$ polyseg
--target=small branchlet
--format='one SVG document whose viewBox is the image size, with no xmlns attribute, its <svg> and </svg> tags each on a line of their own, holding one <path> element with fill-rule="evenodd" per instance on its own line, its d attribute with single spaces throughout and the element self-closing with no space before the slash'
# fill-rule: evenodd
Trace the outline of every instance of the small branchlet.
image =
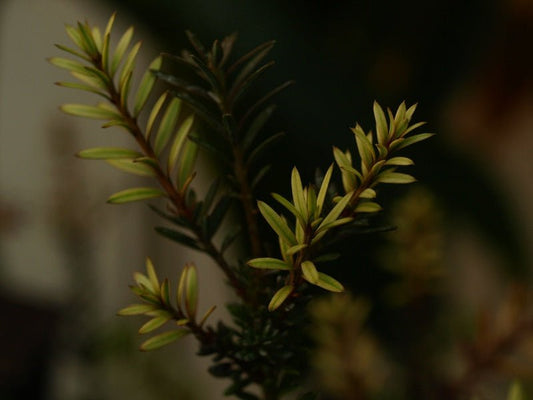
<svg viewBox="0 0 533 400">
<path fill-rule="evenodd" d="M 304 280 L 311 284 L 336 292 L 340 292 L 344 290 L 343 286 L 333 278 L 323 273 L 318 271 L 311 257 L 310 248 L 317 242 L 332 228 L 350 222 L 352 218 L 339 218 L 352 194 L 345 195 L 329 212 L 325 213 L 324 203 L 333 169 L 333 165 L 328 169 L 318 193 L 313 186 L 303 187 L 299 172 L 295 167 L 292 172 L 291 182 L 292 190 L 292 202 L 277 194 L 272 196 L 289 211 L 295 219 L 294 228 L 289 227 L 288 221 L 261 200 L 258 204 L 260 212 L 270 226 L 278 236 L 281 258 L 257 258 L 249 261 L 248 265 L 255 268 L 264 269 L 290 271 L 285 285 L 275 293 L 269 305 L 269 310 L 274 310 L 279 307 Z"/>
<path fill-rule="evenodd" d="M 295 222 L 291 223 L 264 202 L 258 202 L 258 208 L 265 220 L 278 236 L 281 259 L 273 258 L 256 258 L 249 261 L 248 265 L 255 268 L 285 271 L 289 272 L 285 285 L 275 293 L 269 305 L 269 310 L 276 310 L 304 282 L 335 292 L 341 292 L 345 289 L 337 280 L 317 270 L 316 259 L 321 255 L 312 250 L 333 229 L 340 229 L 353 221 L 357 214 L 378 212 L 382 207 L 374 200 L 377 194 L 375 187 L 381 183 L 394 183 L 401 184 L 410 183 L 415 180 L 412 176 L 395 171 L 400 166 L 413 165 L 412 160 L 406 157 L 391 156 L 401 149 L 432 136 L 426 133 L 408 136 L 408 134 L 424 123 L 409 124 L 416 106 L 406 109 L 405 102 L 400 105 L 395 115 L 388 109 L 389 124 L 382 109 L 376 101 L 374 107 L 377 137 L 374 145 L 374 134 L 370 131 L 367 135 L 358 124 L 353 130 L 360 159 L 360 169 L 353 167 L 351 151 L 343 152 L 334 146 L 333 153 L 334 157 L 341 174 L 345 194 L 333 196 L 332 204 L 325 204 L 333 169 L 333 165 L 327 170 L 318 193 L 313 185 L 303 187 L 299 171 L 294 167 L 291 178 L 292 201 L 274 192 L 273 197 L 291 214 Z"/>
<path fill-rule="evenodd" d="M 122 309 L 117 314 L 122 316 L 143 315 L 151 318 L 138 329 L 140 334 L 151 333 L 171 321 L 175 322 L 175 329 L 160 333 L 143 342 L 140 347 L 143 352 L 157 349 L 177 340 L 192 332 L 200 341 L 205 341 L 210 333 L 203 328 L 204 323 L 214 310 L 215 306 L 210 308 L 198 322 L 197 320 L 198 286 L 196 266 L 189 264 L 185 266 L 180 275 L 176 292 L 176 300 L 172 303 L 169 280 L 166 278 L 160 283 L 151 259 L 147 258 L 146 263 L 146 274 L 134 272 L 134 279 L 137 285 L 131 287 L 132 292 L 141 299 L 143 303 L 133 304 Z"/>
<path fill-rule="evenodd" d="M 348 207 L 352 215 L 363 212 L 368 213 L 381 211 L 381 206 L 375 201 L 376 193 L 375 187 L 381 183 L 398 184 L 406 184 L 415 182 L 415 178 L 408 174 L 397 172 L 398 167 L 409 166 L 415 164 L 409 157 L 397 156 L 397 152 L 413 144 L 427 139 L 434 135 L 430 133 L 421 133 L 414 135 L 408 135 L 426 122 L 420 122 L 410 125 L 412 117 L 416 109 L 416 104 L 408 108 L 403 101 L 394 115 L 391 110 L 387 108 L 388 122 L 383 110 L 378 103 L 374 101 L 375 133 L 370 130 L 367 134 L 359 124 L 351 129 L 354 135 L 358 155 L 360 159 L 360 168 L 355 167 L 352 160 L 352 154 L 349 150 L 343 152 L 335 146 L 333 152 L 335 160 L 341 172 L 343 186 L 345 193 L 352 193 Z"/>
</svg>

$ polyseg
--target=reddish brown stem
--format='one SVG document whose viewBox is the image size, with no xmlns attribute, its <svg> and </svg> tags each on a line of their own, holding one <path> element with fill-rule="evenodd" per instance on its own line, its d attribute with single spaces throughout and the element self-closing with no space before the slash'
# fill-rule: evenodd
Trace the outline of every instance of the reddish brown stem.
<svg viewBox="0 0 533 400">
<path fill-rule="evenodd" d="M 242 151 L 239 146 L 234 146 L 234 169 L 236 177 L 240 187 L 240 197 L 242 204 L 251 247 L 251 256 L 255 258 L 262 256 L 262 249 L 257 218 L 257 209 L 255 206 L 254 199 L 248 180 L 248 172 L 243 157 Z"/>
</svg>

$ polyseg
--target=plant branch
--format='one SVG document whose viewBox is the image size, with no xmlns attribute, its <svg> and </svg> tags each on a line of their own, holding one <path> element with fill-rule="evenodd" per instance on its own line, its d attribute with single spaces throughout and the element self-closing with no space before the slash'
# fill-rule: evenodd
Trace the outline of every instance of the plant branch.
<svg viewBox="0 0 533 400">
<path fill-rule="evenodd" d="M 136 118 L 132 116 L 126 106 L 121 103 L 121 96 L 119 92 L 115 87 L 112 78 L 107 74 L 100 61 L 96 66 L 109 77 L 110 84 L 108 88 L 111 103 L 116 107 L 124 119 L 129 130 L 146 156 L 157 161 L 153 168 L 158 182 L 164 190 L 175 207 L 178 216 L 185 218 L 190 224 L 194 233 L 199 241 L 204 245 L 208 254 L 215 260 L 226 276 L 230 284 L 241 298 L 246 299 L 246 291 L 243 287 L 232 269 L 219 250 L 214 245 L 211 240 L 205 238 L 202 232 L 202 228 L 195 223 L 193 211 L 186 204 L 182 195 L 178 191 L 172 182 L 170 177 L 164 172 L 156 155 L 149 141 L 145 137 L 137 122 Z"/>
</svg>

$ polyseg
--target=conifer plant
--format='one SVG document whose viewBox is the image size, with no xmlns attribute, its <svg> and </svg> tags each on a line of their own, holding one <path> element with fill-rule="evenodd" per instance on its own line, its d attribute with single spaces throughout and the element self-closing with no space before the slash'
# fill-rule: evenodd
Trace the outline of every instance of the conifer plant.
<svg viewBox="0 0 533 400">
<path fill-rule="evenodd" d="M 121 171 L 152 178 L 152 186 L 121 189 L 106 200 L 113 205 L 149 200 L 149 207 L 166 223 L 154 229 L 162 236 L 209 256 L 224 274 L 226 282 L 234 292 L 236 300 L 226 306 L 232 318 L 231 322 L 212 323 L 215 306 L 205 310 L 198 310 L 198 284 L 197 265 L 183 265 L 176 279 L 160 278 L 150 258 L 146 259 L 144 272 L 136 272 L 131 289 L 138 301 L 118 311 L 118 315 L 146 317 L 138 332 L 148 338 L 139 346 L 142 351 L 151 351 L 168 345 L 187 335 L 193 335 L 199 344 L 198 355 L 211 357 L 210 374 L 230 381 L 224 395 L 247 400 L 275 400 L 291 392 L 300 399 L 318 399 L 320 388 L 308 387 L 309 361 L 314 344 L 308 332 L 311 319 L 307 308 L 311 300 L 328 292 L 341 293 L 346 289 L 335 277 L 333 245 L 339 238 L 361 232 L 362 221 L 382 210 L 378 198 L 379 186 L 387 184 L 409 184 L 416 179 L 404 171 L 414 162 L 404 155 L 404 149 L 433 135 L 419 132 L 423 122 L 413 122 L 416 105 L 400 104 L 395 111 L 373 104 L 374 128 L 368 131 L 357 125 L 347 132 L 353 139 L 353 147 L 345 150 L 334 147 L 330 166 L 311 183 L 305 182 L 295 166 L 280 183 L 280 191 L 290 186 L 290 196 L 273 193 L 271 198 L 255 198 L 263 177 L 269 172 L 268 151 L 284 134 L 266 132 L 264 128 L 274 112 L 273 97 L 293 83 L 289 80 L 254 99 L 248 89 L 274 65 L 265 60 L 275 43 L 263 43 L 240 57 L 234 57 L 232 50 L 237 36 L 231 35 L 206 47 L 193 33 L 186 32 L 192 48 L 179 55 L 161 54 L 148 65 L 138 86 L 131 82 L 141 42 L 132 43 L 134 27 L 126 30 L 112 47 L 113 14 L 103 31 L 83 21 L 65 28 L 71 42 L 71 46 L 56 45 L 70 57 L 51 57 L 52 64 L 68 71 L 76 80 L 56 84 L 93 93 L 100 101 L 95 104 L 63 104 L 61 110 L 70 115 L 104 121 L 103 128 L 120 128 L 131 137 L 131 148 L 99 147 L 80 150 L 78 157 L 91 160 L 103 160 Z M 217 163 L 217 174 L 203 197 L 198 196 L 194 188 L 199 151 Z M 237 256 L 227 256 L 231 246 L 238 247 Z M 168 73 L 170 67 L 184 74 Z"/>
</svg>

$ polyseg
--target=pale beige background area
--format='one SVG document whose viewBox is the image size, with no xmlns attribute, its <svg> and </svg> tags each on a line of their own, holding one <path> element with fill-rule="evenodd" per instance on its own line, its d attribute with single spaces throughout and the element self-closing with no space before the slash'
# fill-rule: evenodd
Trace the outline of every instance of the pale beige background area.
<svg viewBox="0 0 533 400">
<path fill-rule="evenodd" d="M 68 0 L 4 0 L 0 7 L 0 206 L 12 222 L 1 234 L 0 288 L 8 297 L 61 310 L 69 307 L 69 302 L 89 300 L 90 318 L 81 318 L 87 326 L 74 326 L 63 320 L 70 333 L 102 328 L 111 331 L 117 322 L 116 311 L 135 300 L 127 286 L 132 283 L 132 271 L 144 269 L 144 256 L 152 257 L 162 276 L 167 275 L 174 282 L 183 263 L 194 260 L 198 264 L 200 277 L 200 309 L 206 309 L 215 303 L 220 306 L 213 316 L 213 322 L 223 314 L 223 305 L 227 298 L 221 276 L 206 257 L 188 251 L 156 235 L 151 227 L 156 221 L 144 203 L 113 207 L 104 202 L 110 194 L 137 184 L 152 184 L 119 172 L 104 163 L 78 160 L 73 155 L 80 149 L 94 146 L 133 145 L 124 132 L 100 129 L 100 123 L 66 116 L 57 109 L 64 102 L 96 102 L 96 98 L 85 93 L 55 86 L 54 81 L 71 80 L 67 72 L 46 63 L 46 57 L 66 55 L 52 45 L 58 43 L 71 46 L 63 26 L 84 19 L 104 27 L 113 10 L 96 1 Z M 192 357 L 197 345 L 191 337 L 157 354 L 140 354 L 129 358 L 113 355 L 89 367 L 71 350 L 56 349 L 49 389 L 50 400 L 86 398 L 96 388 L 108 398 L 146 399 L 149 393 L 142 383 L 148 369 L 160 359 L 170 364 L 169 373 L 184 386 L 197 386 L 198 398 L 215 399 L 227 383 L 215 380 L 206 373 L 207 359 Z M 139 64 L 144 68 L 157 52 L 157 48 L 149 43 L 149 33 L 136 31 L 135 38 L 144 40 Z M 118 14 L 115 26 L 115 39 L 132 22 Z M 129 332 L 137 346 L 142 340 L 135 333 L 143 320 L 139 318 L 132 322 Z"/>
</svg>

